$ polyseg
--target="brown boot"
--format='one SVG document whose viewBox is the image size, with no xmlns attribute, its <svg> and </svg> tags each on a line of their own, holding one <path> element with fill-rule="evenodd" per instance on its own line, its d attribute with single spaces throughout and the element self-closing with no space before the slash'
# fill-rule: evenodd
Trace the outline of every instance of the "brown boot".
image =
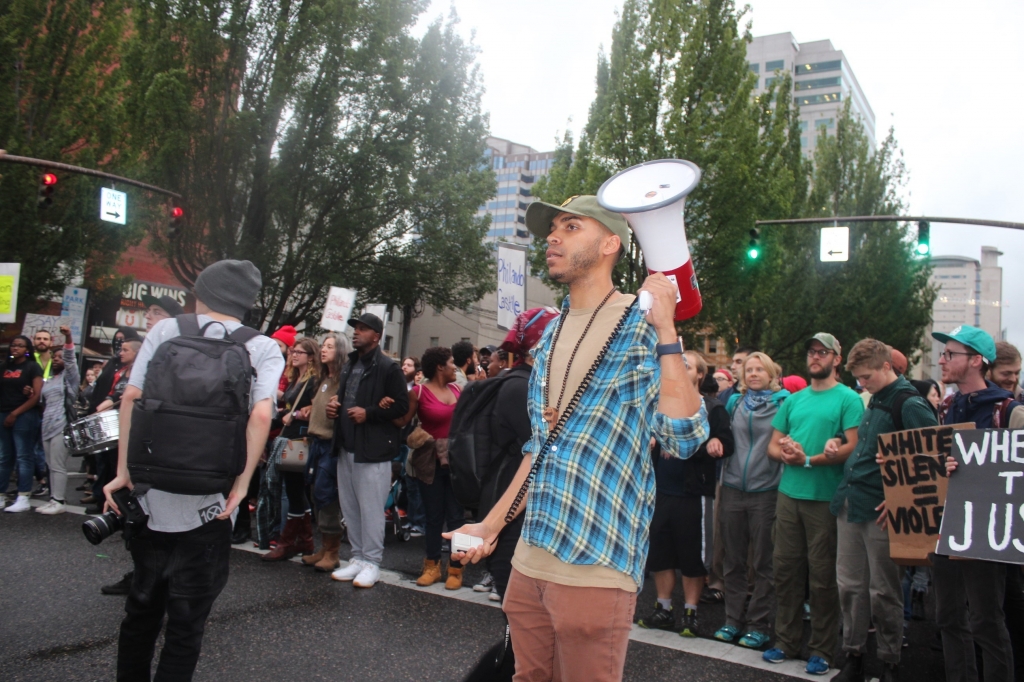
<svg viewBox="0 0 1024 682">
<path fill-rule="evenodd" d="M 301 557 L 302 564 L 309 567 L 313 566 L 319 562 L 324 558 L 327 540 L 325 535 L 321 534 L 321 548 L 318 552 Z"/>
<path fill-rule="evenodd" d="M 298 554 L 305 555 L 312 555 L 315 550 L 313 535 L 311 514 L 307 511 L 302 518 L 298 519 L 299 523 L 295 540 L 295 544 Z"/>
<path fill-rule="evenodd" d="M 297 555 L 299 551 L 296 545 L 296 539 L 303 520 L 302 518 L 290 518 L 287 519 L 278 542 L 277 547 L 262 556 L 262 561 L 280 561 L 287 560 Z"/>
<path fill-rule="evenodd" d="M 340 561 L 338 553 L 341 545 L 341 534 L 323 534 L 322 556 L 315 566 L 316 570 L 320 572 L 332 572 L 340 566 Z M 306 561 L 305 557 L 302 561 Z"/>
<path fill-rule="evenodd" d="M 456 567 L 449 564 L 447 572 L 447 579 L 445 585 L 445 590 L 457 590 L 461 588 L 463 583 L 462 574 L 463 570 L 462 566 Z"/>
<path fill-rule="evenodd" d="M 425 587 L 441 581 L 441 570 L 440 561 L 425 559 L 421 576 L 417 579 L 416 583 L 418 586 Z"/>
</svg>

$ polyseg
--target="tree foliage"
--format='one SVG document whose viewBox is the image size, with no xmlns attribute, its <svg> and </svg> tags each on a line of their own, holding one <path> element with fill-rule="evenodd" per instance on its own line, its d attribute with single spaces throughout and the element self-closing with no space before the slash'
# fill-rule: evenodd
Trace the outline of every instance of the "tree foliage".
<svg viewBox="0 0 1024 682">
<path fill-rule="evenodd" d="M 904 227 L 871 223 L 852 227 L 854 255 L 847 264 L 817 263 L 818 230 L 807 226 L 775 226 L 762 229 L 763 257 L 751 263 L 745 248 L 755 221 L 807 216 L 891 214 L 900 210 L 905 171 L 892 131 L 879 149 L 871 150 L 861 124 L 845 109 L 834 136 L 821 140 L 812 164 L 801 152 L 799 112 L 794 103 L 791 78 L 783 73 L 761 96 L 753 96 L 757 78 L 748 71 L 746 51 L 750 28 L 741 29 L 742 15 L 730 0 L 702 0 L 690 3 L 626 0 L 614 30 L 610 55 L 598 54 L 596 97 L 577 143 L 568 133 L 559 143 L 553 169 L 533 190 L 543 200 L 558 204 L 571 195 L 596 192 L 602 182 L 619 170 L 648 160 L 671 157 L 691 160 L 703 169 L 702 181 L 687 199 L 684 214 L 687 234 L 704 302 L 702 313 L 680 327 L 691 342 L 698 334 L 717 333 L 733 342 L 760 346 L 792 371 L 803 370 L 803 341 L 816 331 L 830 330 L 848 345 L 870 334 L 911 353 L 920 347 L 921 331 L 929 320 L 931 296 L 927 289 L 927 265 L 913 258 Z M 625 290 L 636 290 L 647 272 L 636 244 L 616 270 L 617 283 Z M 533 267 L 543 269 L 542 248 L 533 249 Z"/>
<path fill-rule="evenodd" d="M 123 110 L 120 103 L 124 84 L 117 51 L 128 28 L 125 2 L 120 0 L 44 2 L 36 0 L 10 0 L 0 3 L 0 147 L 11 154 L 115 171 L 125 162 Z M 59 171 L 53 205 L 41 212 L 36 205 L 37 189 L 43 168 L 0 162 L 0 243 L 4 244 L 1 260 L 22 263 L 18 308 L 24 309 L 38 298 L 58 294 L 74 278 L 84 276 L 85 285 L 100 291 L 121 289 L 113 269 L 125 246 L 141 236 L 141 231 L 98 221 L 99 180 Z M 131 202 L 148 197 L 132 191 Z"/>
<path fill-rule="evenodd" d="M 184 194 L 187 225 L 179 239 L 160 240 L 180 278 L 188 283 L 208 262 L 227 257 L 251 259 L 262 270 L 264 284 L 255 321 L 273 326 L 317 320 L 330 284 L 360 289 L 362 301 L 374 300 L 411 308 L 424 302 L 437 307 L 460 307 L 480 298 L 488 290 L 493 259 L 482 242 L 487 222 L 475 216 L 476 208 L 494 193 L 494 174 L 482 164 L 487 120 L 480 112 L 480 83 L 474 64 L 475 52 L 455 34 L 456 17 L 433 23 L 419 40 L 409 32 L 426 3 L 415 0 L 143 0 L 135 2 L 135 33 L 124 63 L 128 80 L 126 107 L 149 177 Z"/>
</svg>

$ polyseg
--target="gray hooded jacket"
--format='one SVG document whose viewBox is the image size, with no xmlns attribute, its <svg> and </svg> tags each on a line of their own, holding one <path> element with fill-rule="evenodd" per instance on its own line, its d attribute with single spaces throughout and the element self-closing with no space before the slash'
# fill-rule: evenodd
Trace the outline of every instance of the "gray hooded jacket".
<svg viewBox="0 0 1024 682">
<path fill-rule="evenodd" d="M 769 459 L 767 451 L 773 432 L 772 422 L 783 400 L 791 394 L 785 390 L 780 390 L 772 395 L 768 401 L 753 411 L 749 410 L 744 403 L 742 394 L 738 393 L 731 397 L 728 407 L 731 413 L 731 422 L 735 443 L 734 456 L 725 460 L 721 479 L 722 485 L 746 492 L 763 492 L 777 489 L 782 475 L 782 464 Z"/>
</svg>

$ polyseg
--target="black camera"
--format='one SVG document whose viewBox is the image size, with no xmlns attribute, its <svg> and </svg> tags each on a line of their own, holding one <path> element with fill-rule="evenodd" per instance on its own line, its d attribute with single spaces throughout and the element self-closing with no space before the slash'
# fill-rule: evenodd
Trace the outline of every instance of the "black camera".
<svg viewBox="0 0 1024 682">
<path fill-rule="evenodd" d="M 129 541 L 146 527 L 148 518 L 137 499 L 128 488 L 122 488 L 113 492 L 112 496 L 117 507 L 123 516 L 112 510 L 98 516 L 89 519 L 83 523 L 82 529 L 87 540 L 94 545 L 98 545 L 105 539 L 117 531 L 122 531 L 125 541 Z"/>
</svg>

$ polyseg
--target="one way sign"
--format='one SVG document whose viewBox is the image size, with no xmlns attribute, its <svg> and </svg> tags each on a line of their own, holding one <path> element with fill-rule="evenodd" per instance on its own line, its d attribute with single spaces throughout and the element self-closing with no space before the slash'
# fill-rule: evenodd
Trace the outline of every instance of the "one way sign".
<svg viewBox="0 0 1024 682">
<path fill-rule="evenodd" d="M 820 229 L 820 261 L 825 262 L 844 262 L 849 260 L 849 227 L 844 226 L 842 227 L 825 227 Z"/>
<path fill-rule="evenodd" d="M 122 225 L 126 225 L 127 204 L 127 198 L 126 193 L 107 188 L 101 188 L 100 213 L 101 220 L 116 223 Z"/>
</svg>

